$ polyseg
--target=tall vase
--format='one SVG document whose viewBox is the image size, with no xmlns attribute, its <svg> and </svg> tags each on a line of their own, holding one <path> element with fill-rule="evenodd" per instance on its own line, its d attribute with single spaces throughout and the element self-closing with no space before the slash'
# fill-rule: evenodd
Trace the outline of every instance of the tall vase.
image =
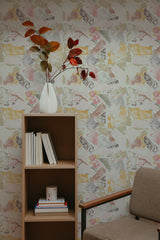
<svg viewBox="0 0 160 240">
<path fill-rule="evenodd" d="M 47 81 L 44 85 L 40 98 L 39 105 L 40 112 L 45 113 L 56 113 L 57 109 L 57 98 L 52 83 L 47 83 Z"/>
</svg>

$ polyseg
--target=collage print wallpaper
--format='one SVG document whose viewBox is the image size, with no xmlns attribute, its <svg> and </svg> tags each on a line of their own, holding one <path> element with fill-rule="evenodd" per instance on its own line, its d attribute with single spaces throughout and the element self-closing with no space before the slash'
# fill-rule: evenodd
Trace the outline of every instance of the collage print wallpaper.
<svg viewBox="0 0 160 240">
<path fill-rule="evenodd" d="M 132 186 L 136 170 L 141 167 L 160 168 L 160 0 L 19 0 L 0 0 L 0 7 L 0 240 L 21 240 L 21 210 L 22 206 L 21 197 L 22 165 L 22 138 L 21 119 L 22 113 L 28 113 L 39 112 L 39 99 L 45 80 L 45 74 L 41 71 L 38 58 L 35 53 L 28 51 L 32 44 L 28 39 L 24 37 L 25 29 L 22 23 L 28 20 L 33 21 L 37 28 L 44 26 L 53 29 L 46 34 L 50 41 L 58 41 L 61 47 L 55 52 L 51 53 L 49 61 L 53 64 L 53 72 L 61 65 L 67 53 L 67 40 L 69 36 L 74 40 L 79 39 L 79 47 L 83 50 L 81 57 L 85 66 L 97 76 L 93 79 L 89 76 L 83 81 L 76 71 L 69 70 L 58 76 L 55 81 L 54 86 L 58 102 L 58 113 L 77 113 L 78 117 L 78 199 L 79 203 L 84 201 L 93 199 Z M 118 201 L 90 210 L 87 215 L 87 222 L 89 226 L 127 214 L 128 206 L 128 199 L 124 201 Z M 80 240 L 80 209 L 79 211 L 78 231 Z"/>
</svg>

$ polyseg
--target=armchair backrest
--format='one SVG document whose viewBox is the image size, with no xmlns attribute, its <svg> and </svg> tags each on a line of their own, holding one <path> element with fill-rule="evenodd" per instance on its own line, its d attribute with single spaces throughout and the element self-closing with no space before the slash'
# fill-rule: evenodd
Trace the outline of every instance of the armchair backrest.
<svg viewBox="0 0 160 240">
<path fill-rule="evenodd" d="M 131 196 L 129 209 L 130 213 L 136 216 L 141 217 L 155 221 L 160 222 L 160 170 L 158 169 L 144 168 L 140 168 L 136 173 L 136 175 L 134 181 L 133 188 Z"/>
</svg>

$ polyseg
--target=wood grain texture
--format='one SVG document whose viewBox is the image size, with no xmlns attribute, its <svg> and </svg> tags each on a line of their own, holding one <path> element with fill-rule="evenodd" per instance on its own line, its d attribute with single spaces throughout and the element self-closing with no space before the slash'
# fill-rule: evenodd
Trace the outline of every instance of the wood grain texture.
<svg viewBox="0 0 160 240">
<path fill-rule="evenodd" d="M 101 204 L 109 202 L 120 198 L 123 197 L 130 195 L 132 191 L 132 188 L 128 188 L 128 189 L 120 191 L 119 192 L 104 196 L 105 197 L 96 198 L 98 199 L 93 200 L 83 203 L 80 204 L 79 207 L 84 209 L 88 209 L 94 207 L 98 205 L 102 205 Z"/>
</svg>

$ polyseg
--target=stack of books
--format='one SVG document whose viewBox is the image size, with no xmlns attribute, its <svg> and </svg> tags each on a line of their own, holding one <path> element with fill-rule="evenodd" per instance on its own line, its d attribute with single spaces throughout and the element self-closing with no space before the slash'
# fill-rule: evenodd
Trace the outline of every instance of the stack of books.
<svg viewBox="0 0 160 240">
<path fill-rule="evenodd" d="M 50 164 L 57 164 L 58 161 L 56 152 L 51 137 L 49 133 L 45 133 L 37 132 L 38 133 L 31 132 L 27 132 L 25 133 L 26 151 L 26 165 L 39 165 L 43 164 L 44 160 L 44 158 L 47 158 L 47 162 Z"/>
<path fill-rule="evenodd" d="M 53 215 L 68 213 L 68 205 L 64 198 L 57 198 L 57 200 L 51 201 L 49 201 L 44 198 L 40 198 L 38 202 L 35 207 L 35 215 Z"/>
</svg>

